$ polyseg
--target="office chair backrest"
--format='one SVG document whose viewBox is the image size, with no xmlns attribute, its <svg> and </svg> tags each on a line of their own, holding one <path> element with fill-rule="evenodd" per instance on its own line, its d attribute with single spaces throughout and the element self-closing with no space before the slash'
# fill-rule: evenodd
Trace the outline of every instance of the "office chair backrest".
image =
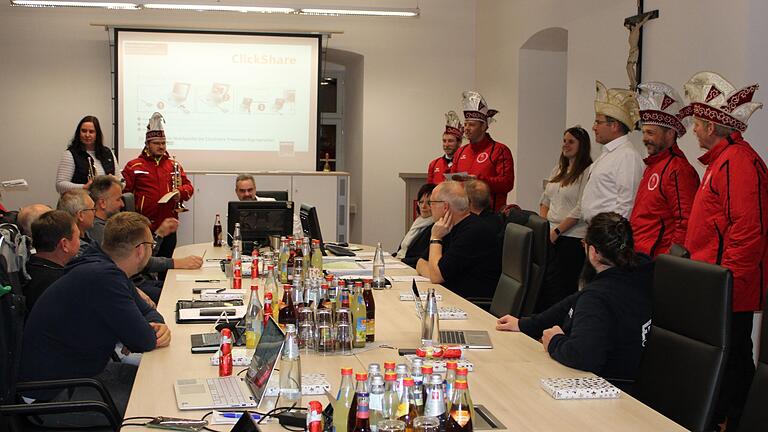
<svg viewBox="0 0 768 432">
<path fill-rule="evenodd" d="M 261 190 L 257 190 L 257 196 L 265 198 L 272 198 L 278 201 L 288 201 L 288 190 L 275 191 Z"/>
<path fill-rule="evenodd" d="M 697 431 L 704 430 L 709 422 L 718 393 L 727 355 L 727 339 L 730 329 L 732 278 L 730 271 L 719 266 L 668 255 L 660 255 L 656 260 L 652 302 L 652 323 L 633 393 L 635 397 L 689 430 Z"/>
<path fill-rule="evenodd" d="M 536 214 L 530 214 L 526 226 L 532 229 L 532 256 L 529 283 L 529 287 L 526 292 L 521 314 L 525 316 L 538 312 L 537 305 L 540 291 L 545 274 L 548 260 L 550 227 L 548 221 Z"/>
<path fill-rule="evenodd" d="M 530 228 L 513 223 L 507 223 L 505 231 L 502 256 L 502 271 L 490 307 L 490 312 L 498 318 L 507 314 L 519 317 L 521 313 L 524 299 L 529 285 L 533 232 Z"/>
<path fill-rule="evenodd" d="M 762 323 L 759 344 L 760 344 L 758 361 L 755 373 L 742 414 L 739 425 L 739 432 L 764 432 L 768 427 L 768 384 L 768 298 L 763 300 Z"/>
<path fill-rule="evenodd" d="M 123 211 L 135 212 L 136 210 L 135 202 L 135 198 L 134 194 L 130 192 L 127 192 L 122 194 L 122 198 L 124 206 L 123 207 Z"/>
</svg>

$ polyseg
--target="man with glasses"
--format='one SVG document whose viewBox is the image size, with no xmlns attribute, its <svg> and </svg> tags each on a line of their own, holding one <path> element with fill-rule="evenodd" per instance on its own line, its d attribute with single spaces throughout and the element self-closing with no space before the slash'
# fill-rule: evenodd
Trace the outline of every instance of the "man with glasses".
<svg viewBox="0 0 768 432">
<path fill-rule="evenodd" d="M 20 380 L 25 381 L 96 377 L 108 388 L 119 409 L 124 412 L 137 367 L 133 365 L 109 361 L 115 346 L 120 343 L 132 352 L 145 352 L 170 345 L 171 335 L 160 314 L 141 300 L 129 278 L 143 269 L 152 253 L 153 242 L 148 218 L 132 212 L 123 212 L 111 217 L 106 224 L 103 243 L 87 250 L 85 254 L 70 261 L 67 273 L 51 285 L 37 301 L 27 320 L 21 356 Z M 24 394 L 26 401 L 60 400 L 68 396 L 44 392 L 30 392 Z M 94 399 L 87 390 L 81 394 L 75 393 L 74 400 Z M 87 418 L 80 413 L 77 422 L 88 423 Z M 59 426 L 73 426 L 57 420 Z"/>
<path fill-rule="evenodd" d="M 80 247 L 77 256 L 83 255 L 87 249 L 97 244 L 88 233 L 94 224 L 96 210 L 95 203 L 86 190 L 82 189 L 75 189 L 62 194 L 57 204 L 57 210 L 62 210 L 68 213 L 74 218 L 80 233 Z"/>
<path fill-rule="evenodd" d="M 480 217 L 470 212 L 467 194 L 462 183 L 454 181 L 447 181 L 440 184 L 434 189 L 428 202 L 435 222 L 432 227 L 428 250 L 418 261 L 416 267 L 419 274 L 429 278 L 432 283 L 439 283 L 462 297 L 473 297 L 492 298 L 501 272 L 501 250 L 496 230 L 489 224 L 482 221 Z"/>
<path fill-rule="evenodd" d="M 596 142 L 603 145 L 601 154 L 592 165 L 581 199 L 580 206 L 582 218 L 588 222 L 598 213 L 614 211 L 627 219 L 631 215 L 637 189 L 644 170 L 644 164 L 640 155 L 634 148 L 628 137 L 639 119 L 639 108 L 634 93 L 628 90 L 615 88 L 607 89 L 601 82 L 597 81 L 597 96 L 595 102 L 595 119 L 593 127 Z"/>
</svg>

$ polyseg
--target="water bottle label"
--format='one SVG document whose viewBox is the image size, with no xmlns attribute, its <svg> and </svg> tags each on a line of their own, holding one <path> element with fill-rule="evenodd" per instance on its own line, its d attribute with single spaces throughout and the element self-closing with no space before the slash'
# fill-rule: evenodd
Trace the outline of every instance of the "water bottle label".
<svg viewBox="0 0 768 432">
<path fill-rule="evenodd" d="M 383 410 L 383 394 L 370 394 L 369 399 L 369 406 L 370 410 L 375 410 L 379 411 Z"/>
</svg>

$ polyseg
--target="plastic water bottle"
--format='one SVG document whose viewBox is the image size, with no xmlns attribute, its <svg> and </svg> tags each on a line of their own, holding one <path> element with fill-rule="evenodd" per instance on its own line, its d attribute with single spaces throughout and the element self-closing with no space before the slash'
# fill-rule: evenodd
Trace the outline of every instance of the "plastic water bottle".
<svg viewBox="0 0 768 432">
<path fill-rule="evenodd" d="M 373 263 L 373 288 L 383 289 L 386 287 L 385 270 L 385 266 L 383 253 L 380 241 L 378 243 L 375 252 Z"/>
<path fill-rule="evenodd" d="M 280 398 L 285 400 L 289 403 L 300 401 L 302 388 L 301 381 L 301 369 L 299 349 L 297 337 L 296 328 L 294 324 L 286 324 L 286 331 L 287 335 L 282 351 L 280 365 Z"/>
</svg>

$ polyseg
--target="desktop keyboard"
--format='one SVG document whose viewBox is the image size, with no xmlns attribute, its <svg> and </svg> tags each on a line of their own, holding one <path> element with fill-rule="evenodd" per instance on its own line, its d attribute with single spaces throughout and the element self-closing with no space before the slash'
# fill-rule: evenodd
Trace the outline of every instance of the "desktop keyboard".
<svg viewBox="0 0 768 432">
<path fill-rule="evenodd" d="M 242 392 L 238 383 L 240 379 L 239 377 L 231 376 L 232 377 L 220 378 L 210 378 L 206 380 L 215 404 L 217 405 L 236 406 L 241 406 L 249 402 L 249 400 Z"/>
<path fill-rule="evenodd" d="M 459 331 L 445 330 L 441 330 L 439 335 L 439 339 L 441 344 L 454 345 L 466 345 L 466 341 L 463 332 Z"/>
<path fill-rule="evenodd" d="M 356 256 L 356 254 L 349 249 L 341 246 L 325 243 L 324 248 L 332 253 L 337 256 Z"/>
</svg>

